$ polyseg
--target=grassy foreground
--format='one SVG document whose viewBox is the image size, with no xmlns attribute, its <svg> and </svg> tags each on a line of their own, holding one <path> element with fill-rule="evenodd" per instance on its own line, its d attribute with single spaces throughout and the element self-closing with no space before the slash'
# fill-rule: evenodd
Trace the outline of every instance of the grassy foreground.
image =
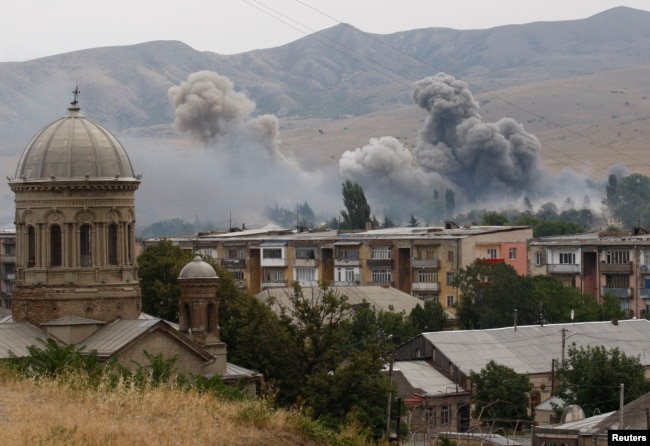
<svg viewBox="0 0 650 446">
<path fill-rule="evenodd" d="M 128 386 L 90 388 L 73 377 L 34 380 L 20 377 L 0 366 L 0 429 L 3 445 L 112 445 L 116 446 L 181 445 L 256 445 L 283 446 L 302 445 L 306 446 L 335 445 L 365 446 L 372 444 L 352 428 L 347 432 L 334 433 L 294 411 L 276 410 L 263 400 L 251 399 L 232 401 L 221 399 L 212 394 L 177 389 L 170 386 L 151 387 L 144 390 Z"/>
</svg>

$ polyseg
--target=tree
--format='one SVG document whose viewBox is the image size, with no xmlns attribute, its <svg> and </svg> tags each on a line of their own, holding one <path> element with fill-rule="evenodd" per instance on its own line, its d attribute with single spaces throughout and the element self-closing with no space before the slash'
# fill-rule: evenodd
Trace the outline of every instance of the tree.
<svg viewBox="0 0 650 446">
<path fill-rule="evenodd" d="M 502 214 L 497 212 L 486 212 L 482 218 L 481 225 L 490 226 L 503 226 L 508 224 L 508 218 Z"/>
<path fill-rule="evenodd" d="M 480 259 L 460 270 L 455 276 L 453 285 L 460 289 L 461 295 L 457 305 L 457 315 L 460 327 L 467 329 L 483 329 L 501 327 L 512 325 L 514 320 L 514 310 L 517 310 L 518 322 L 522 324 L 536 323 L 539 319 L 538 305 L 534 299 L 532 280 L 526 276 L 519 276 L 512 266 L 502 263 L 489 263 L 484 260 Z"/>
<path fill-rule="evenodd" d="M 178 322 L 178 303 L 180 295 L 180 286 L 177 279 L 182 268 L 192 260 L 192 253 L 184 250 L 173 244 L 170 240 L 164 239 L 157 243 L 149 246 L 141 253 L 137 260 L 142 298 L 142 311 L 163 319 L 173 322 Z"/>
<path fill-rule="evenodd" d="M 532 416 L 528 415 L 529 401 L 529 392 L 533 389 L 527 374 L 518 374 L 511 368 L 498 364 L 492 359 L 480 372 L 470 371 L 470 377 L 473 387 L 472 401 L 474 406 L 473 416 L 481 422 L 491 421 L 492 426 L 520 429 L 532 421 Z"/>
<path fill-rule="evenodd" d="M 396 226 L 396 225 L 389 216 L 384 216 L 384 221 L 383 219 L 382 227 L 387 228 L 391 228 Z"/>
<path fill-rule="evenodd" d="M 407 226 L 408 227 L 419 227 L 420 224 L 413 214 L 411 214 L 411 217 Z"/>
<path fill-rule="evenodd" d="M 366 199 L 365 194 L 362 188 L 359 184 L 347 180 L 343 183 L 342 192 L 344 205 L 348 211 L 340 211 L 343 218 L 342 226 L 346 229 L 365 229 L 366 223 L 370 221 L 371 209 Z"/>
<path fill-rule="evenodd" d="M 567 404 L 579 404 L 587 414 L 593 414 L 597 409 L 601 413 L 617 410 L 619 406 L 619 384 L 624 384 L 625 401 L 631 401 L 650 391 L 650 386 L 645 377 L 645 368 L 640 362 L 639 358 L 628 356 L 617 348 L 607 350 L 601 345 L 578 347 L 573 343 L 568 349 L 567 361 L 559 364 L 556 372 L 559 383 L 558 395 Z"/>
<path fill-rule="evenodd" d="M 445 207 L 447 219 L 453 217 L 455 210 L 455 198 L 453 190 L 449 189 L 447 189 L 445 195 Z"/>
<path fill-rule="evenodd" d="M 418 333 L 440 331 L 444 329 L 447 319 L 442 306 L 439 302 L 430 299 L 424 302 L 424 308 L 419 304 L 414 308 L 409 315 L 409 320 Z"/>
<path fill-rule="evenodd" d="M 650 221 L 641 221 L 642 216 L 650 215 L 650 177 L 640 174 L 632 174 L 617 181 L 616 177 L 610 176 L 610 181 L 607 187 L 607 193 L 606 204 L 614 216 L 621 221 L 622 225 L 627 228 L 649 225 Z"/>
</svg>

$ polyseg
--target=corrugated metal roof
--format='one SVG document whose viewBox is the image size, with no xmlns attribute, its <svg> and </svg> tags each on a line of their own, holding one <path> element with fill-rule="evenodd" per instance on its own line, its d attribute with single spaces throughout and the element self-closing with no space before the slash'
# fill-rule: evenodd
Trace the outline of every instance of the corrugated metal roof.
<svg viewBox="0 0 650 446">
<path fill-rule="evenodd" d="M 391 287 L 373 286 L 350 286 L 346 287 L 329 287 L 335 294 L 347 296 L 349 304 L 353 306 L 362 304 L 364 300 L 378 310 L 388 311 L 392 308 L 394 312 L 399 313 L 404 311 L 408 314 L 414 308 L 419 304 L 423 305 L 423 302 L 415 297 Z M 269 297 L 273 297 L 277 302 L 285 307 L 289 305 L 289 299 L 293 292 L 293 288 L 271 288 L 257 294 L 258 298 L 266 302 Z M 303 287 L 303 293 L 307 296 L 317 296 L 323 291 L 318 287 Z"/>
<path fill-rule="evenodd" d="M 426 395 L 433 395 L 438 396 L 447 394 L 456 393 L 456 383 L 449 379 L 443 375 L 424 360 L 416 360 L 412 361 L 396 361 L 393 365 L 393 373 L 400 373 L 410 386 L 415 389 Z M 465 389 L 458 387 L 459 392 Z"/>
<path fill-rule="evenodd" d="M 430 342 L 454 364 L 464 372 L 479 371 L 491 360 L 511 368 L 518 373 L 548 373 L 551 369 L 551 361 L 562 357 L 562 329 L 566 329 L 566 353 L 569 346 L 574 343 L 579 347 L 600 345 L 609 350 L 615 348 L 629 356 L 639 356 L 642 364 L 650 366 L 650 321 L 644 319 L 619 321 L 617 325 L 607 322 L 595 322 L 523 326 L 519 326 L 516 331 L 513 327 L 483 330 L 452 331 L 425 333 L 421 335 Z"/>
<path fill-rule="evenodd" d="M 0 326 L 0 358 L 8 358 L 13 355 L 19 357 L 24 357 L 29 355 L 27 347 L 35 345 L 40 347 L 42 344 L 41 340 L 54 339 L 51 336 L 32 325 L 27 323 L 2 323 Z"/>
<path fill-rule="evenodd" d="M 136 319 L 134 320 L 117 320 L 97 332 L 78 344 L 85 352 L 96 351 L 99 357 L 109 357 L 138 337 L 146 332 L 162 321 L 159 319 Z"/>
</svg>

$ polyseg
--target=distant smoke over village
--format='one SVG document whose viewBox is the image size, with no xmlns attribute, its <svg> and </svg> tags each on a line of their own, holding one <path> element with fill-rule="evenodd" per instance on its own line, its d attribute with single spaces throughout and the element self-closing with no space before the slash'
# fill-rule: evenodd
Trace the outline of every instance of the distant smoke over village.
<svg viewBox="0 0 650 446">
<path fill-rule="evenodd" d="M 602 185 L 581 174 L 568 169 L 556 175 L 541 166 L 541 144 L 535 136 L 525 131 L 522 125 L 510 118 L 503 118 L 493 123 L 483 121 L 479 111 L 479 106 L 465 82 L 443 72 L 416 82 L 413 87 L 413 100 L 429 114 L 423 127 L 419 132 L 417 144 L 411 149 L 392 137 L 373 138 L 367 146 L 343 153 L 338 165 L 343 178 L 359 182 L 376 203 L 384 196 L 391 201 L 382 203 L 386 208 L 404 212 L 410 205 L 411 212 L 417 215 L 417 202 L 432 206 L 448 189 L 454 192 L 457 209 L 479 208 L 520 207 L 524 196 L 540 204 L 549 201 L 561 202 L 570 195 L 581 200 L 586 194 L 598 199 L 602 193 Z"/>
<path fill-rule="evenodd" d="M 244 93 L 235 91 L 233 81 L 212 71 L 201 71 L 192 74 L 182 83 L 169 89 L 168 95 L 175 112 L 174 126 L 176 130 L 191 137 L 192 142 L 180 147 L 166 144 L 155 149 L 162 152 L 153 166 L 147 155 L 129 150 L 136 166 L 147 166 L 141 189 L 146 198 L 141 202 L 146 214 L 154 221 L 175 216 L 191 221 L 196 217 L 222 225 L 230 222 L 234 226 L 258 226 L 269 221 L 264 215 L 265 208 L 277 205 L 291 209 L 299 202 L 307 201 L 316 209 L 339 209 L 341 200 L 340 193 L 341 183 L 334 166 L 329 173 L 321 169 L 309 170 L 301 167 L 295 159 L 282 153 L 279 149 L 280 142 L 278 120 L 274 115 L 253 116 L 255 105 Z"/>
</svg>

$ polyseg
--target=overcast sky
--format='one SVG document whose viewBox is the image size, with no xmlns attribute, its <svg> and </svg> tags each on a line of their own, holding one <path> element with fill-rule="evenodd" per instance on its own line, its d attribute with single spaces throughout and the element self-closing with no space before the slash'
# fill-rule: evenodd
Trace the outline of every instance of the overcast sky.
<svg viewBox="0 0 650 446">
<path fill-rule="evenodd" d="M 179 40 L 198 50 L 229 54 L 282 45 L 341 22 L 348 23 L 364 31 L 384 34 L 405 30 L 430 27 L 444 27 L 458 29 L 490 28 L 500 25 L 585 18 L 616 6 L 629 6 L 637 9 L 650 10 L 650 1 L 646 0 L 354 0 L 117 0 L 99 2 L 84 0 L 1 0 L 0 5 L 0 62 L 26 60 L 83 49 L 107 46 L 135 44 L 155 40 Z"/>
</svg>

